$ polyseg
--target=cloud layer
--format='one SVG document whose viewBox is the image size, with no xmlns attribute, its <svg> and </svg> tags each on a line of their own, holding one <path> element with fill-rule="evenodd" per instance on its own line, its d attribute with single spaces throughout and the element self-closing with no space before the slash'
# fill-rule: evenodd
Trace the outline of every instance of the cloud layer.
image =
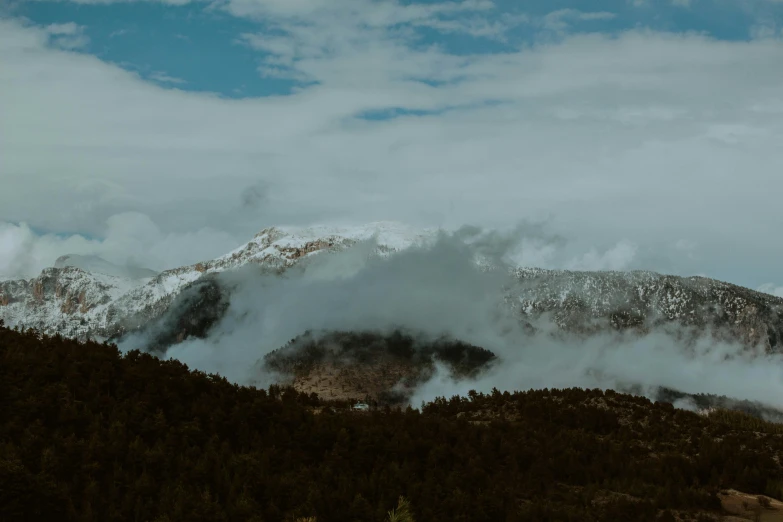
<svg viewBox="0 0 783 522">
<path fill-rule="evenodd" d="M 25 223 L 18 225 L 0 222 L 0 279 L 25 279 L 37 276 L 43 268 L 54 266 L 56 259 L 66 254 L 94 255 L 116 265 L 150 269 L 158 271 L 213 258 L 226 253 L 236 246 L 238 240 L 227 233 L 209 228 L 204 228 L 190 232 L 178 233 L 164 233 L 144 214 L 129 212 L 110 216 L 106 223 L 105 236 L 100 239 L 92 239 L 79 235 L 38 234 Z"/>
<path fill-rule="evenodd" d="M 466 247 L 459 234 L 442 234 L 435 245 L 413 248 L 385 259 L 369 258 L 372 242 L 337 254 L 315 256 L 285 277 L 263 277 L 252 269 L 223 275 L 224 281 L 235 288 L 227 314 L 204 339 L 188 340 L 171 348 L 166 354 L 200 370 L 219 373 L 236 382 L 268 385 L 278 377 L 264 372 L 258 362 L 263 356 L 306 331 L 372 331 L 389 332 L 400 327 L 426 340 L 446 335 L 492 350 L 501 362 L 478 380 L 456 382 L 443 370 L 418 390 L 414 402 L 496 387 L 505 390 L 570 386 L 612 388 L 639 386 L 646 391 L 661 385 L 689 393 L 710 393 L 757 401 L 783 409 L 783 361 L 780 356 L 752 355 L 739 346 L 721 343 L 707 336 L 686 347 L 673 331 L 658 331 L 643 337 L 610 333 L 585 339 L 546 335 L 554 327 L 542 321 L 543 334 L 528 334 L 510 309 L 502 305 L 503 288 L 512 284 L 504 270 L 483 271 L 472 261 L 477 253 L 495 252 L 495 260 L 508 257 L 515 243 L 512 236 L 484 236 L 482 240 Z M 119 345 L 125 350 L 144 346 L 144 338 L 132 337 Z"/>
<path fill-rule="evenodd" d="M 632 30 L 612 35 L 567 33 L 568 24 L 610 17 L 611 13 L 557 12 L 535 20 L 520 13 L 498 13 L 489 2 L 414 4 L 395 10 L 375 1 L 235 1 L 211 7 L 259 22 L 259 30 L 233 35 L 237 45 L 258 50 L 260 75 L 301 79 L 303 87 L 288 96 L 236 99 L 176 89 L 177 83 L 154 84 L 55 39 L 81 35 L 77 25 L 39 27 L 14 19 L 0 19 L 0 147 L 3 151 L 0 221 L 56 232 L 108 239 L 110 217 L 128 212 L 142 214 L 158 231 L 159 249 L 129 244 L 139 263 L 156 268 L 196 256 L 165 254 L 163 239 L 212 230 L 198 255 L 218 255 L 230 241 L 236 246 L 265 225 L 396 219 L 416 224 L 455 227 L 466 222 L 503 227 L 525 218 L 551 218 L 552 229 L 575 240 L 581 253 L 597 249 L 572 267 L 647 268 L 706 274 L 755 287 L 778 277 L 783 245 L 770 239 L 777 234 L 783 128 L 783 42 L 773 37 L 727 43 L 699 35 Z M 518 24 L 537 24 L 550 35 L 534 45 L 509 45 L 501 52 L 457 53 L 421 40 L 419 30 L 502 41 Z M 1 251 L 5 265 L 18 264 L 7 250 Z"/>
</svg>

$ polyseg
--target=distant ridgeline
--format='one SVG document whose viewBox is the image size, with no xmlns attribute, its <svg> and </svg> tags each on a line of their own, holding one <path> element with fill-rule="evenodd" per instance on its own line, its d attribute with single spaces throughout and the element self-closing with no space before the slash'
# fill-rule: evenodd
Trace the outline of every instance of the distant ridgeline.
<svg viewBox="0 0 783 522">
<path fill-rule="evenodd" d="M 783 499 L 783 426 L 764 422 L 742 413 L 719 410 L 702 416 L 642 397 L 601 390 L 550 389 L 515 392 L 468 393 L 468 397 L 439 398 L 418 409 L 385 407 L 357 414 L 344 404 L 276 385 L 267 390 L 235 385 L 218 376 L 191 371 L 182 363 L 135 351 L 121 354 L 116 346 L 15 331 L 0 326 L 0 518 L 3 522 L 184 521 L 200 522 L 357 521 L 366 522 L 459 520 L 472 522 L 575 521 L 707 521 L 725 515 L 723 499 L 734 490 L 745 492 L 759 509 L 779 509 L 774 499 Z M 426 350 L 464 364 L 469 348 L 449 348 L 448 343 Z M 404 335 L 383 342 L 401 358 L 416 358 Z M 478 349 L 475 361 L 491 361 L 491 357 Z M 309 340 L 307 353 L 321 353 Z M 347 345 L 365 334 L 350 334 Z"/>
</svg>

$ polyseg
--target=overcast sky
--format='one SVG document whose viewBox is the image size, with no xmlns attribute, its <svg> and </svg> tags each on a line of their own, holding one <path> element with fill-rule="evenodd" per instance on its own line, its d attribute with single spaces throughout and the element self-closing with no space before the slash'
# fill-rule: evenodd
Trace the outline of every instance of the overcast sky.
<svg viewBox="0 0 783 522">
<path fill-rule="evenodd" d="M 541 222 L 557 242 L 540 239 L 529 259 L 542 266 L 596 269 L 649 269 L 686 275 L 702 274 L 782 294 L 783 92 L 783 2 L 772 0 L 617 0 L 453 1 L 291 0 L 11 2 L 0 0 L 0 276 L 31 275 L 64 253 L 95 253 L 115 262 L 167 268 L 224 254 L 268 225 L 399 220 L 415 225 L 454 227 L 464 224 L 509 228 L 521 222 Z"/>
</svg>

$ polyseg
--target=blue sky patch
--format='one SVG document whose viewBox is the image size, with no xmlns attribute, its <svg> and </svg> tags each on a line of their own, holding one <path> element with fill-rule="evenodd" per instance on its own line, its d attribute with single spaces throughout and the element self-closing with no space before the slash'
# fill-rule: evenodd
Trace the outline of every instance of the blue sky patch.
<svg viewBox="0 0 783 522">
<path fill-rule="evenodd" d="M 275 26 L 262 19 L 241 18 L 199 2 L 181 6 L 175 6 L 154 2 L 124 2 L 108 4 L 83 4 L 47 1 L 22 3 L 15 13 L 41 26 L 73 22 L 84 27 L 90 42 L 80 50 L 120 66 L 162 86 L 190 91 L 214 92 L 226 97 L 239 98 L 286 94 L 307 85 L 291 77 L 262 74 L 260 67 L 271 55 L 237 42 L 242 34 L 271 34 Z M 692 0 L 690 8 L 676 4 L 670 0 L 603 0 L 597 1 L 551 0 L 520 3 L 513 0 L 497 0 L 493 9 L 464 12 L 455 16 L 447 15 L 448 20 L 465 22 L 477 18 L 486 24 L 507 27 L 498 34 L 488 35 L 480 31 L 462 32 L 423 25 L 411 26 L 414 36 L 409 45 L 425 48 L 435 45 L 454 55 L 494 54 L 513 51 L 540 42 L 556 41 L 573 34 L 596 32 L 615 34 L 634 28 L 648 28 L 659 31 L 704 33 L 718 39 L 741 40 L 750 38 L 757 24 L 779 21 L 783 12 L 783 4 L 762 0 L 739 2 L 724 0 Z M 436 4 L 436 0 L 423 0 L 416 4 Z M 437 85 L 437 81 L 423 78 L 429 85 Z M 413 4 L 412 0 L 403 0 L 401 5 Z M 398 115 L 393 109 L 383 113 Z"/>
</svg>

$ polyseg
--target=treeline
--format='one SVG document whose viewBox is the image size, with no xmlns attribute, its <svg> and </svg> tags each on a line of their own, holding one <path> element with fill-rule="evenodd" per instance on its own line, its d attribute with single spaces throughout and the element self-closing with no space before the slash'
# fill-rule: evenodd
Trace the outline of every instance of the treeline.
<svg viewBox="0 0 783 522">
<path fill-rule="evenodd" d="M 482 394 L 436 400 L 419 410 L 383 408 L 366 414 L 332 412 L 329 402 L 276 385 L 267 390 L 234 385 L 220 377 L 189 370 L 185 365 L 136 351 L 122 355 L 114 345 L 79 342 L 0 328 L 0 521 L 151 521 L 235 522 L 288 521 L 315 516 L 318 522 L 384 521 L 402 496 L 410 503 L 406 509 L 418 521 L 512 522 L 523 521 L 671 520 L 675 510 L 705 517 L 719 512 L 718 489 L 731 487 L 759 494 L 782 483 L 781 468 L 774 459 L 783 447 L 775 433 L 755 433 L 641 398 L 596 390 L 551 390 Z"/>
<path fill-rule="evenodd" d="M 783 422 L 783 411 L 753 401 L 733 399 L 724 395 L 706 394 L 690 394 L 662 387 L 657 390 L 656 400 L 673 403 L 679 400 L 687 400 L 700 410 L 716 410 L 740 412 L 761 420 L 773 420 L 777 423 Z"/>
</svg>

